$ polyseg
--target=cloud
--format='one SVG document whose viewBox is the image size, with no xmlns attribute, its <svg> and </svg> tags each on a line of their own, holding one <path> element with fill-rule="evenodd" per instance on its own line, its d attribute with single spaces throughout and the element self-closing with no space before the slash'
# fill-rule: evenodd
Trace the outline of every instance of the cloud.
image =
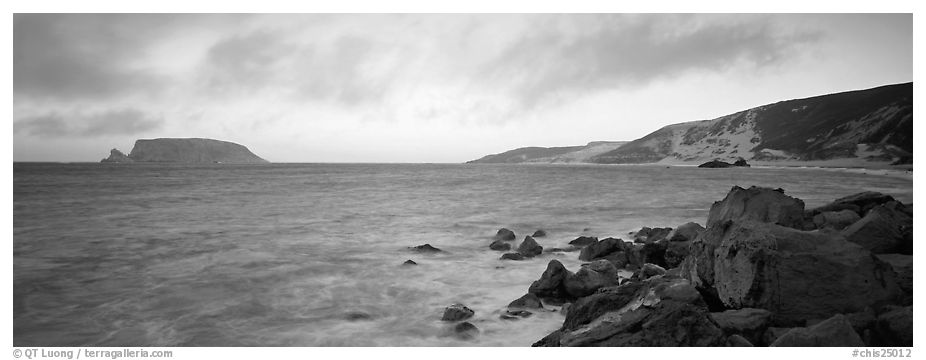
<svg viewBox="0 0 926 360">
<path fill-rule="evenodd" d="M 58 113 L 52 113 L 28 117 L 18 120 L 14 124 L 14 133 L 20 133 L 38 137 L 58 137 L 73 136 L 92 137 L 108 135 L 132 135 L 160 128 L 163 124 L 163 118 L 151 116 L 135 109 L 118 109 L 88 114 L 90 115 L 81 114 L 69 116 L 64 116 Z"/>
<path fill-rule="evenodd" d="M 697 21 L 690 16 L 664 17 L 621 17 L 580 15 L 565 18 L 581 31 L 562 31 L 557 27 L 526 35 L 513 43 L 495 59 L 485 65 L 483 73 L 496 82 L 511 84 L 515 96 L 525 105 L 530 107 L 556 96 L 643 85 L 657 79 L 678 76 L 689 71 L 706 71 L 721 72 L 734 65 L 744 63 L 760 68 L 778 64 L 794 54 L 798 47 L 819 40 L 819 33 L 781 34 L 768 24 L 750 22 L 736 23 Z M 673 26 L 666 26 L 666 19 Z"/>
<path fill-rule="evenodd" d="M 275 34 L 268 31 L 260 30 L 249 34 L 235 35 L 221 40 L 209 48 L 206 58 L 206 70 L 205 74 L 207 86 L 211 89 L 222 91 L 257 90 L 280 79 L 278 66 L 281 61 L 289 57 L 295 49 L 294 45 L 283 43 L 281 34 Z"/>
</svg>

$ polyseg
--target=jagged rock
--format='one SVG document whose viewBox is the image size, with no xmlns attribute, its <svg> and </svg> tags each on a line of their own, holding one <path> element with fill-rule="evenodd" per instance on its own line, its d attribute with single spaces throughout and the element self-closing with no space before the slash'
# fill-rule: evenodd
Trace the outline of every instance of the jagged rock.
<svg viewBox="0 0 926 360">
<path fill-rule="evenodd" d="M 503 241 L 501 240 L 494 240 L 489 246 L 491 250 L 502 251 L 507 251 L 511 249 L 511 244 Z"/>
<path fill-rule="evenodd" d="M 873 333 L 873 341 L 875 346 L 892 346 L 913 347 L 913 310 L 912 306 L 908 306 L 887 312 L 878 316 Z"/>
<path fill-rule="evenodd" d="M 112 149 L 109 157 L 101 160 L 101 163 L 115 163 L 134 162 L 134 160 L 127 156 L 116 148 Z"/>
<path fill-rule="evenodd" d="M 671 300 L 664 300 L 652 307 L 640 307 L 623 315 L 616 323 L 602 323 L 604 325 L 578 335 L 585 335 L 585 341 L 574 332 L 563 336 L 560 344 L 570 346 L 584 346 L 588 345 L 605 346 L 669 346 L 673 347 L 686 346 L 723 346 L 726 340 L 722 331 L 710 321 L 705 308 L 688 303 Z M 599 337 L 603 340 L 596 341 Z"/>
<path fill-rule="evenodd" d="M 674 229 L 665 236 L 666 239 L 671 242 L 687 242 L 695 239 L 700 233 L 704 231 L 704 227 L 699 224 L 692 222 L 690 222 L 685 224 L 681 225 Z"/>
<path fill-rule="evenodd" d="M 897 210 L 897 207 L 903 205 L 895 202 L 890 202 L 871 208 L 865 216 L 842 231 L 848 240 L 861 245 L 876 254 L 895 253 L 912 254 L 912 218 L 903 212 Z"/>
<path fill-rule="evenodd" d="M 748 340 L 742 336 L 735 334 L 728 337 L 727 342 L 727 347 L 754 347 L 753 343 Z"/>
<path fill-rule="evenodd" d="M 640 269 L 637 274 L 637 277 L 644 280 L 654 276 L 666 275 L 666 270 L 658 265 L 650 263 L 645 263 Z"/>
<path fill-rule="evenodd" d="M 774 313 L 776 323 L 792 324 L 811 318 L 824 318 L 835 314 L 856 312 L 877 304 L 894 301 L 898 298 L 899 290 L 889 265 L 878 260 L 866 250 L 836 234 L 800 231 L 771 224 L 744 221 L 729 228 L 720 239 L 720 244 L 713 253 L 689 257 L 685 262 L 694 259 L 700 263 L 705 255 L 712 258 L 712 279 L 707 279 L 697 272 L 687 274 L 697 279 L 702 287 L 710 282 L 719 300 L 729 307 L 736 308 L 749 307 L 766 309 Z"/>
<path fill-rule="evenodd" d="M 543 252 L 543 247 L 538 244 L 531 236 L 526 236 L 518 248 L 517 252 L 525 257 L 533 257 L 539 255 Z"/>
<path fill-rule="evenodd" d="M 560 347 L 560 340 L 564 332 L 558 330 L 549 334 L 540 340 L 536 342 L 531 345 L 533 347 Z"/>
<path fill-rule="evenodd" d="M 624 247 L 624 242 L 623 240 L 610 237 L 590 244 L 583 248 L 579 255 L 579 259 L 585 261 L 590 261 L 601 258 L 614 252 L 623 251 Z"/>
<path fill-rule="evenodd" d="M 838 314 L 820 323 L 810 327 L 804 328 L 794 328 L 789 331 L 777 339 L 769 346 L 776 347 L 864 347 L 865 345 L 858 334 L 853 329 L 850 322 L 842 314 Z"/>
<path fill-rule="evenodd" d="M 535 238 L 540 237 L 544 237 L 548 234 L 544 231 L 545 230 L 539 229 L 535 231 L 531 236 Z"/>
<path fill-rule="evenodd" d="M 540 298 L 533 294 L 528 293 L 521 297 L 509 303 L 508 308 L 535 308 L 542 309 L 543 307 Z"/>
<path fill-rule="evenodd" d="M 586 296 L 592 294 L 600 288 L 619 284 L 617 270 L 610 261 L 601 259 L 588 264 L 584 264 L 575 274 L 565 277 L 564 282 L 565 287 L 568 294 L 576 298 Z"/>
<path fill-rule="evenodd" d="M 453 329 L 454 333 L 456 337 L 462 340 L 469 340 L 475 338 L 479 334 L 479 330 L 476 326 L 469 322 L 464 321 L 455 325 Z"/>
<path fill-rule="evenodd" d="M 760 343 L 765 333 L 771 319 L 772 313 L 764 309 L 746 308 L 743 309 L 729 310 L 723 312 L 711 313 L 710 315 L 717 325 L 728 334 L 738 334 L 748 339 L 751 344 Z"/>
<path fill-rule="evenodd" d="M 515 233 L 506 228 L 503 228 L 499 229 L 494 237 L 494 240 L 508 241 L 517 239 L 516 238 Z"/>
<path fill-rule="evenodd" d="M 519 253 L 504 253 L 500 258 L 500 260 L 512 260 L 517 261 L 524 260 L 525 256 Z"/>
<path fill-rule="evenodd" d="M 607 255 L 599 259 L 607 260 L 611 262 L 617 269 L 621 269 L 625 268 L 628 264 L 629 260 L 626 253 L 622 251 L 617 251 L 619 252 L 614 252 Z"/>
<path fill-rule="evenodd" d="M 570 245 L 572 245 L 580 247 L 586 246 L 590 244 L 596 243 L 598 241 L 598 237 L 591 237 L 581 236 L 569 242 Z"/>
<path fill-rule="evenodd" d="M 814 214 L 830 211 L 853 210 L 860 216 L 864 216 L 871 208 L 894 200 L 893 197 L 878 192 L 866 191 L 834 200 L 832 203 L 813 209 Z"/>
<path fill-rule="evenodd" d="M 474 311 L 462 304 L 456 303 L 446 308 L 441 319 L 443 321 L 458 321 L 467 319 L 474 316 Z"/>
<path fill-rule="evenodd" d="M 418 265 L 415 261 L 411 260 L 407 260 L 402 264 L 406 266 Z"/>
<path fill-rule="evenodd" d="M 913 290 L 913 255 L 893 254 L 881 254 L 875 256 L 880 260 L 890 264 L 894 272 L 898 286 L 905 295 L 903 299 L 900 303 L 904 305 L 908 305 L 912 304 Z"/>
<path fill-rule="evenodd" d="M 429 244 L 422 244 L 424 245 L 413 246 L 415 247 L 410 247 L 408 248 L 412 250 L 421 253 L 434 253 L 441 252 L 443 251 L 439 249 L 434 247 Z"/>
<path fill-rule="evenodd" d="M 861 219 L 855 211 L 849 210 L 842 210 L 840 211 L 835 211 L 821 212 L 813 217 L 813 222 L 816 228 L 821 229 L 826 228 L 830 228 L 838 230 L 841 230 L 851 225 Z"/>
<path fill-rule="evenodd" d="M 664 252 L 664 261 L 667 268 L 675 268 L 679 266 L 689 254 L 689 249 L 692 241 L 669 241 Z"/>
<path fill-rule="evenodd" d="M 748 220 L 776 224 L 802 230 L 804 221 L 804 201 L 786 195 L 779 189 L 762 188 L 753 186 L 748 189 L 734 186 L 724 199 L 713 204 L 709 213 L 707 224 L 708 229 L 728 221 L 737 221 Z"/>
<path fill-rule="evenodd" d="M 539 280 L 533 282 L 529 288 L 528 293 L 533 294 L 542 299 L 557 299 L 561 300 L 570 297 L 563 283 L 565 278 L 572 275 L 558 260 L 551 260 Z"/>
<path fill-rule="evenodd" d="M 645 244 L 659 241 L 667 237 L 671 233 L 673 229 L 668 227 L 664 228 L 654 228 L 644 227 L 639 231 L 634 234 L 634 243 L 641 243 Z"/>
</svg>

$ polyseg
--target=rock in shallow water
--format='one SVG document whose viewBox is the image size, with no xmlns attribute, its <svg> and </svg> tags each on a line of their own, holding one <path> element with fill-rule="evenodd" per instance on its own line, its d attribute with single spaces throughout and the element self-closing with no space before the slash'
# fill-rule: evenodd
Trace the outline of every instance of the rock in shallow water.
<svg viewBox="0 0 926 360">
<path fill-rule="evenodd" d="M 512 231 L 506 228 L 503 228 L 499 229 L 494 237 L 495 240 L 508 241 L 517 239 L 516 238 L 515 233 Z"/>
<path fill-rule="evenodd" d="M 528 293 L 533 294 L 542 299 L 557 299 L 562 300 L 570 297 L 563 283 L 566 277 L 572 274 L 557 260 L 551 260 L 548 264 L 546 269 L 542 274 L 539 280 L 534 281 L 529 288 Z"/>
<path fill-rule="evenodd" d="M 590 261 L 604 257 L 614 252 L 623 251 L 625 246 L 623 240 L 614 238 L 607 238 L 590 244 L 589 244 L 583 248 L 579 255 L 579 259 L 583 261 Z"/>
<path fill-rule="evenodd" d="M 542 303 L 540 298 L 533 294 L 528 293 L 521 297 L 509 303 L 508 308 L 536 308 L 541 309 L 543 308 Z"/>
<path fill-rule="evenodd" d="M 443 321 L 455 321 L 464 320 L 474 316 L 474 311 L 462 304 L 457 303 L 450 306 L 446 308 L 441 319 Z"/>
<path fill-rule="evenodd" d="M 537 237 L 543 237 L 547 236 L 547 235 L 546 231 L 539 229 L 535 231 L 531 236 L 536 238 Z"/>
<path fill-rule="evenodd" d="M 518 247 L 517 252 L 522 255 L 526 257 L 533 257 L 542 254 L 544 248 L 538 244 L 531 236 L 527 236 Z"/>
<path fill-rule="evenodd" d="M 443 251 L 439 249 L 434 247 L 429 244 L 422 244 L 424 245 L 413 246 L 415 247 L 410 247 L 408 248 L 412 250 L 421 253 L 434 253 L 441 252 Z"/>
<path fill-rule="evenodd" d="M 479 330 L 476 326 L 469 322 L 462 322 L 455 325 L 453 329 L 454 333 L 456 337 L 462 340 L 470 340 L 474 338 L 479 334 Z"/>
<path fill-rule="evenodd" d="M 598 241 L 597 237 L 593 237 L 581 236 L 569 242 L 568 244 L 580 247 L 589 245 Z"/>
<path fill-rule="evenodd" d="M 511 244 L 500 240 L 494 240 L 489 246 L 491 250 L 502 251 L 507 251 L 511 249 Z"/>
<path fill-rule="evenodd" d="M 500 260 L 513 260 L 517 261 L 524 260 L 525 258 L 522 254 L 516 253 L 504 253 L 500 258 Z"/>
<path fill-rule="evenodd" d="M 407 260 L 402 264 L 405 266 L 409 266 L 418 265 L 415 261 L 411 260 Z"/>
</svg>

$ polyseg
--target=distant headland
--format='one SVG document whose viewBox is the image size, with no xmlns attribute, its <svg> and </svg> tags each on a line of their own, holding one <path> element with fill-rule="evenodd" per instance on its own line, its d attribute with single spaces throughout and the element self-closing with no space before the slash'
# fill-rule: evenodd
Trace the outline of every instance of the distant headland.
<svg viewBox="0 0 926 360">
<path fill-rule="evenodd" d="M 140 139 L 136 141 L 131 152 L 127 155 L 117 149 L 112 149 L 109 157 L 100 161 L 104 163 L 160 162 L 187 163 L 268 163 L 268 161 L 261 158 L 254 154 L 245 146 L 231 142 L 201 138 L 158 138 L 156 139 Z"/>
</svg>

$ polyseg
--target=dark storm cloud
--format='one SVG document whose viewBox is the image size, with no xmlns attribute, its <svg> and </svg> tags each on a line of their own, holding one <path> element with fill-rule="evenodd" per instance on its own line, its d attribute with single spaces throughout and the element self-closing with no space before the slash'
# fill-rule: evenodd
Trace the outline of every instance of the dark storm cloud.
<svg viewBox="0 0 926 360">
<path fill-rule="evenodd" d="M 14 132 L 40 137 L 56 137 L 77 135 L 86 136 L 117 135 L 131 135 L 159 128 L 163 125 L 163 118 L 154 117 L 135 109 L 117 109 L 85 115 L 64 115 L 57 113 L 53 113 L 19 119 L 14 124 Z"/>
<path fill-rule="evenodd" d="M 527 35 L 507 48 L 498 58 L 487 65 L 484 72 L 494 81 L 514 83 L 516 97 L 526 106 L 532 106 L 554 95 L 642 85 L 659 78 L 677 76 L 689 71 L 723 71 L 733 65 L 744 61 L 760 68 L 776 64 L 789 57 L 797 46 L 817 40 L 820 35 L 816 33 L 789 35 L 777 35 L 769 26 L 751 23 L 728 24 L 718 23 L 703 25 L 691 31 L 672 33 L 655 21 L 618 21 L 607 17 L 602 27 L 594 31 L 570 36 L 555 32 Z M 580 22 L 599 20 L 588 16 L 581 16 L 575 19 Z M 681 22 L 691 17 L 681 16 L 674 18 Z"/>
</svg>

